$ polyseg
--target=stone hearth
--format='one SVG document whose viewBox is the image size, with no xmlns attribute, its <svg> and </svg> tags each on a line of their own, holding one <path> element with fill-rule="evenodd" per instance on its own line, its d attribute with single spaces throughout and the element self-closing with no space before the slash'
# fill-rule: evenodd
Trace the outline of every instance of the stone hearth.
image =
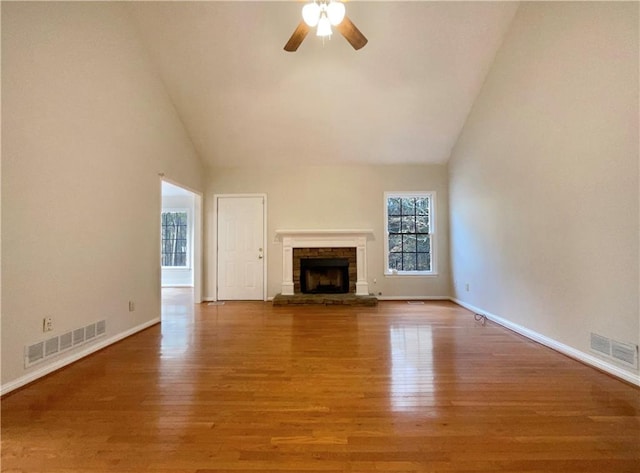
<svg viewBox="0 0 640 473">
<path fill-rule="evenodd" d="M 354 294 L 303 294 L 285 295 L 279 294 L 274 297 L 273 302 L 273 306 L 302 305 L 315 305 L 338 306 L 366 306 L 368 307 L 377 306 L 378 302 L 377 298 L 373 295 L 361 296 L 357 296 Z"/>
</svg>

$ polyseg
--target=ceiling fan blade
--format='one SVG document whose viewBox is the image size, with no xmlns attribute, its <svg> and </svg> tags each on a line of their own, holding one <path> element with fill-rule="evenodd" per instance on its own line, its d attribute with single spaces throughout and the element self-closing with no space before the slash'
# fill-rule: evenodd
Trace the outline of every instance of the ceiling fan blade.
<svg viewBox="0 0 640 473">
<path fill-rule="evenodd" d="M 295 52 L 305 38 L 309 31 L 309 28 L 305 22 L 301 21 L 284 47 L 284 50 L 290 52 Z"/>
<path fill-rule="evenodd" d="M 367 44 L 368 40 L 353 23 L 349 18 L 345 16 L 342 22 L 336 27 L 341 34 L 345 37 L 355 50 L 359 50 Z"/>
</svg>

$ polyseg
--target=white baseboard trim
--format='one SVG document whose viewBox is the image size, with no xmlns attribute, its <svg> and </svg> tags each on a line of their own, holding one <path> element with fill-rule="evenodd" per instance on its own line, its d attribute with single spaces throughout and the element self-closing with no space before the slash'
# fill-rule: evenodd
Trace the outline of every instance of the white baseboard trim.
<svg viewBox="0 0 640 473">
<path fill-rule="evenodd" d="M 594 356 L 564 344 L 553 339 L 510 321 L 452 297 L 451 301 L 475 313 L 483 315 L 488 319 L 504 327 L 552 349 L 583 363 L 591 366 L 614 376 L 635 385 L 640 386 L 640 375 L 631 373 L 615 365 L 600 359 Z"/>
<path fill-rule="evenodd" d="M 0 388 L 0 395 L 4 395 L 14 390 L 24 386 L 36 380 L 83 358 L 104 348 L 160 322 L 160 317 L 158 317 L 102 341 L 98 343 L 86 346 L 80 351 L 73 353 L 66 357 L 58 359 L 52 363 L 29 373 L 17 379 L 4 384 Z"/>
<path fill-rule="evenodd" d="M 419 300 L 430 301 L 451 300 L 450 296 L 385 296 L 379 295 L 381 296 L 376 296 L 379 301 L 408 301 Z"/>
</svg>

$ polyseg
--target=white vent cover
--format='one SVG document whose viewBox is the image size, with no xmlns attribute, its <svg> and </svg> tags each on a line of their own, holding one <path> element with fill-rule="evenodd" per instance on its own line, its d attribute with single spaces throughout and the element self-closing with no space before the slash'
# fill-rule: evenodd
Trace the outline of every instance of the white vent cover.
<svg viewBox="0 0 640 473">
<path fill-rule="evenodd" d="M 102 320 L 84 327 L 72 330 L 61 335 L 52 337 L 44 341 L 40 341 L 31 345 L 25 346 L 25 368 L 60 353 L 73 347 L 81 345 L 99 337 L 106 333 L 106 321 Z"/>
<path fill-rule="evenodd" d="M 28 364 L 31 364 L 41 360 L 44 358 L 44 342 L 40 342 L 27 347 L 27 355 L 26 357 Z"/>
<path fill-rule="evenodd" d="M 617 360 L 621 362 L 629 365 L 635 368 L 639 367 L 638 366 L 638 345 L 625 344 L 617 341 L 612 341 L 611 352 L 612 357 Z"/>
<path fill-rule="evenodd" d="M 97 336 L 103 335 L 106 331 L 106 321 L 103 320 L 96 323 L 96 330 Z"/>
<path fill-rule="evenodd" d="M 622 364 L 635 368 L 638 368 L 638 346 L 636 345 L 619 342 L 597 334 L 591 333 L 590 347 L 592 351 L 596 352 Z"/>
<path fill-rule="evenodd" d="M 85 327 L 85 339 L 88 340 L 94 338 L 96 335 L 96 328 L 95 324 L 91 324 L 91 325 Z"/>
<path fill-rule="evenodd" d="M 59 337 L 54 337 L 45 341 L 45 356 L 50 356 L 59 352 Z"/>
<path fill-rule="evenodd" d="M 60 349 L 61 351 L 66 350 L 72 347 L 72 332 L 67 332 L 59 337 L 60 339 Z"/>
<path fill-rule="evenodd" d="M 597 334 L 591 333 L 591 350 L 610 356 L 611 352 L 611 344 L 610 339 Z"/>
</svg>

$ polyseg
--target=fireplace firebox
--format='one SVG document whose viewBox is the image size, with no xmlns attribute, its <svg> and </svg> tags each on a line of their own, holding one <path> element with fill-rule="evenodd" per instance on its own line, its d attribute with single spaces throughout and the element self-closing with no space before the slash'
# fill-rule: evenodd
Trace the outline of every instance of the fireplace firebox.
<svg viewBox="0 0 640 473">
<path fill-rule="evenodd" d="M 300 258 L 300 288 L 302 293 L 313 294 L 324 294 L 349 293 L 349 260 L 346 258 Z"/>
</svg>

